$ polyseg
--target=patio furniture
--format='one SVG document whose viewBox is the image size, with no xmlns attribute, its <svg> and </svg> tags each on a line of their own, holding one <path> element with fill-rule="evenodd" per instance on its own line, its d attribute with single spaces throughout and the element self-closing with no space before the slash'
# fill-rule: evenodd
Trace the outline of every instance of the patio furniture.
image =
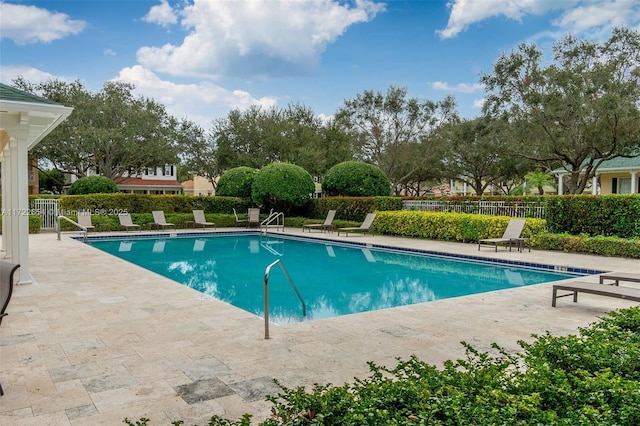
<svg viewBox="0 0 640 426">
<path fill-rule="evenodd" d="M 573 296 L 573 302 L 577 302 L 578 293 L 586 293 L 635 301 L 640 302 L 640 289 L 626 287 L 605 285 L 594 283 L 576 281 L 560 284 L 553 284 L 552 307 L 556 307 L 556 300 L 561 297 Z M 562 295 L 558 295 L 558 290 L 565 290 L 571 292 Z"/>
<path fill-rule="evenodd" d="M 260 224 L 260 209 L 258 208 L 249 208 L 248 210 L 247 227 L 255 226 L 259 226 Z"/>
<path fill-rule="evenodd" d="M 92 225 L 91 214 L 91 213 L 92 212 L 83 210 L 84 211 L 78 211 L 77 216 L 78 220 L 78 224 L 79 224 L 84 227 L 85 227 L 88 232 L 91 231 L 95 230 L 95 226 Z"/>
<path fill-rule="evenodd" d="M 193 221 L 194 227 L 202 226 L 200 227 L 206 228 L 207 226 L 211 226 L 215 228 L 215 223 L 211 222 L 207 222 L 205 215 L 203 210 L 193 210 L 194 222 Z"/>
<path fill-rule="evenodd" d="M 494 238 L 480 239 L 478 243 L 478 251 L 482 245 L 494 245 L 496 253 L 499 244 L 509 245 L 509 249 L 514 244 L 518 246 L 519 251 L 522 251 L 525 239 L 521 239 L 521 234 L 527 221 L 523 219 L 511 219 L 509 222 L 501 238 Z"/>
<path fill-rule="evenodd" d="M 342 231 L 347 237 L 350 232 L 351 233 L 359 232 L 365 234 L 371 232 L 371 228 L 372 224 L 375 219 L 376 215 L 375 213 L 369 213 L 365 218 L 362 224 L 358 227 L 352 227 L 338 228 L 338 237 Z"/>
<path fill-rule="evenodd" d="M 152 229 L 164 229 L 168 227 L 172 227 L 175 228 L 175 224 L 167 222 L 163 211 L 153 211 L 152 213 L 154 222 L 150 223 L 149 224 Z"/>
<path fill-rule="evenodd" d="M 312 229 L 320 229 L 322 232 L 326 230 L 332 232 L 335 228 L 333 221 L 335 217 L 336 210 L 329 210 L 325 219 L 324 223 L 316 224 L 307 224 L 302 226 L 303 233 L 305 229 L 308 229 L 310 233 Z"/>
<path fill-rule="evenodd" d="M 599 279 L 600 284 L 605 284 L 604 280 L 606 279 L 615 281 L 612 285 L 618 286 L 620 281 L 636 282 L 640 283 L 640 274 L 636 273 L 611 272 L 610 273 L 602 274 Z"/>
<path fill-rule="evenodd" d="M 125 228 L 128 232 L 131 229 L 139 229 L 140 225 L 136 224 L 135 225 L 132 221 L 131 215 L 128 213 L 123 213 L 125 214 L 120 214 L 118 215 L 120 224 L 120 226 Z"/>
<path fill-rule="evenodd" d="M 5 261 L 0 261 L 0 324 L 2 323 L 2 319 L 7 316 L 6 309 L 12 296 L 14 281 L 14 273 L 21 265 Z M 0 385 L 0 396 L 4 394 L 1 384 Z"/>
</svg>

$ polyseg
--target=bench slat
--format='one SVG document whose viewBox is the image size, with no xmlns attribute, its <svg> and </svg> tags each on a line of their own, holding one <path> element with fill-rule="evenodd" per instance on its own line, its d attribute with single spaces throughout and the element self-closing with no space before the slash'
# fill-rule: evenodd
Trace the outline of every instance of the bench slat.
<svg viewBox="0 0 640 426">
<path fill-rule="evenodd" d="M 577 302 L 577 294 L 582 292 L 592 294 L 623 299 L 640 302 L 640 289 L 634 288 L 615 286 L 609 286 L 595 283 L 576 281 L 572 282 L 553 285 L 553 293 L 552 306 L 555 307 L 557 298 L 566 296 L 573 295 L 574 302 Z M 557 294 L 558 290 L 562 290 L 571 291 L 571 294 L 559 295 Z"/>
</svg>

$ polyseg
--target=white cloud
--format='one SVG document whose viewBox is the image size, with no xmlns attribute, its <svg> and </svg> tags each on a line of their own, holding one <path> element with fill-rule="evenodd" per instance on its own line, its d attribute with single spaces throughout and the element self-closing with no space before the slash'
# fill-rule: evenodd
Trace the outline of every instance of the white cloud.
<svg viewBox="0 0 640 426">
<path fill-rule="evenodd" d="M 122 69 L 115 80 L 130 82 L 136 86 L 136 93 L 154 99 L 163 104 L 172 115 L 178 118 L 186 118 L 197 123 L 205 129 L 209 129 L 213 120 L 217 118 L 226 117 L 229 110 L 237 108 L 244 109 L 252 105 L 259 105 L 265 108 L 276 107 L 277 99 L 270 97 L 254 98 L 250 93 L 240 90 L 228 90 L 219 86 L 206 82 L 194 84 L 180 84 L 160 79 L 154 72 L 139 65 Z"/>
<path fill-rule="evenodd" d="M 480 83 L 466 84 L 468 83 L 460 83 L 452 87 L 449 83 L 437 81 L 431 84 L 432 88 L 439 91 L 445 91 L 451 93 L 473 93 L 480 90 L 484 90 L 484 86 Z"/>
<path fill-rule="evenodd" d="M 46 43 L 80 33 L 86 27 L 86 22 L 79 20 L 73 20 L 68 15 L 61 13 L 53 12 L 34 6 L 30 6 L 11 4 L 0 2 L 0 26 L 2 29 L 0 33 L 1 38 L 12 39 L 16 44 L 21 45 L 36 43 Z"/>
<path fill-rule="evenodd" d="M 435 31 L 443 39 L 454 37 L 465 30 L 473 24 L 489 18 L 501 16 L 514 20 L 520 21 L 523 16 L 530 14 L 541 14 L 554 9 L 562 9 L 567 8 L 575 4 L 577 0 L 561 0 L 557 1 L 543 0 L 451 0 L 447 5 L 451 11 L 447 27 L 443 30 Z"/>
<path fill-rule="evenodd" d="M 443 39 L 454 37 L 475 23 L 491 18 L 501 16 L 518 21 L 527 15 L 541 15 L 552 10 L 565 10 L 560 16 L 552 21 L 553 26 L 558 27 L 558 32 L 584 33 L 595 28 L 603 28 L 608 31 L 612 27 L 625 25 L 632 27 L 638 27 L 640 20 L 640 3 L 636 0 L 490 0 L 451 0 L 447 5 L 451 11 L 447 27 L 436 32 Z"/>
<path fill-rule="evenodd" d="M 111 48 L 107 48 L 103 50 L 103 54 L 106 56 L 116 56 L 116 52 L 112 49 Z"/>
<path fill-rule="evenodd" d="M 604 27 L 608 28 L 630 24 L 637 25 L 640 21 L 640 3 L 636 0 L 606 0 L 608 1 L 590 2 L 578 6 L 566 12 L 552 23 L 564 30 L 574 33 L 581 33 L 593 28 Z"/>
<path fill-rule="evenodd" d="M 52 74 L 30 67 L 24 66 L 2 66 L 0 69 L 0 81 L 11 86 L 13 80 L 20 76 L 24 77 L 25 80 L 31 83 L 36 84 L 54 79 L 66 81 L 66 79 L 52 75 Z"/>
<path fill-rule="evenodd" d="M 186 5 L 179 13 L 182 27 L 189 33 L 180 45 L 167 44 L 161 47 L 147 46 L 140 48 L 137 53 L 138 62 L 148 68 L 173 75 L 211 77 L 226 75 L 255 78 L 308 72 L 319 62 L 319 58 L 327 45 L 335 41 L 350 25 L 369 21 L 384 10 L 385 5 L 369 0 L 356 0 L 351 5 L 335 0 L 307 0 L 303 1 L 269 0 L 236 1 L 218 0 L 194 0 L 193 4 Z"/>
<path fill-rule="evenodd" d="M 157 24 L 166 27 L 170 25 L 178 23 L 178 19 L 172 8 L 169 4 L 167 0 L 161 0 L 160 5 L 156 5 L 151 7 L 148 13 L 142 19 L 147 22 Z"/>
<path fill-rule="evenodd" d="M 482 98 L 478 99 L 474 99 L 472 104 L 473 108 L 478 109 L 482 109 L 486 101 L 486 98 Z"/>
</svg>

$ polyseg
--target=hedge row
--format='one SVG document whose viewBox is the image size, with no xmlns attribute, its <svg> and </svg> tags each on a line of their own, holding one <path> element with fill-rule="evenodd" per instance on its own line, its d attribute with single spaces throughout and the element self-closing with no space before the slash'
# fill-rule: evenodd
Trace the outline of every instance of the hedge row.
<svg viewBox="0 0 640 426">
<path fill-rule="evenodd" d="M 380 197 L 326 197 L 313 200 L 312 207 L 309 212 L 309 217 L 319 219 L 324 219 L 329 210 L 336 210 L 336 218 L 347 221 L 362 222 L 367 214 L 376 211 L 385 211 L 402 210 L 402 197 Z"/>
<path fill-rule="evenodd" d="M 504 216 L 495 216 L 459 213 L 426 212 L 412 211 L 388 211 L 386 212 L 378 212 L 374 224 L 374 230 L 382 234 L 447 241 L 453 241 L 476 242 L 480 239 L 489 238 L 498 238 L 502 236 L 509 222 L 512 218 Z M 545 227 L 545 221 L 541 219 L 526 219 L 526 224 L 521 237 L 529 238 L 544 231 Z"/>
<path fill-rule="evenodd" d="M 555 233 L 567 233 L 573 235 L 586 234 L 592 236 L 616 236 L 624 238 L 640 237 L 640 194 L 630 194 L 628 195 L 616 195 L 594 196 L 583 195 L 547 197 L 546 212 L 547 225 L 550 232 Z"/>
<path fill-rule="evenodd" d="M 92 214 L 92 224 L 98 232 L 103 231 L 110 231 L 125 230 L 120 226 L 118 216 L 113 214 Z M 192 213 L 171 213 L 165 214 L 165 218 L 168 223 L 173 223 L 176 229 L 182 229 L 191 228 L 193 225 L 194 218 Z M 206 220 L 213 223 L 218 227 L 231 227 L 240 226 L 244 227 L 246 225 L 236 223 L 234 214 L 212 213 L 205 213 Z M 140 229 L 150 229 L 153 222 L 153 218 L 152 213 L 136 213 L 131 214 L 132 222 L 140 226 Z M 290 227 L 301 227 L 307 220 L 301 217 L 293 217 L 291 218 L 285 218 L 285 226 Z M 77 227 L 68 221 L 62 220 L 60 223 L 61 231 L 78 231 Z M 350 226 L 354 223 L 340 221 L 340 226 Z M 65 217 L 77 222 L 77 215 L 70 215 Z M 39 225 L 40 221 L 39 216 L 35 216 Z M 238 217 L 243 217 L 240 212 Z M 262 215 L 263 219 L 267 215 Z"/>
<path fill-rule="evenodd" d="M 531 243 L 532 247 L 544 250 L 557 250 L 567 252 L 595 254 L 604 256 L 615 257 L 640 258 L 640 238 L 635 238 L 629 239 L 610 236 L 611 237 L 599 236 L 591 237 L 585 234 L 576 236 L 564 233 L 560 234 L 547 233 L 545 232 L 533 237 Z"/>
<path fill-rule="evenodd" d="M 249 200 L 233 197 L 210 197 L 175 195 L 153 195 L 117 193 L 115 194 L 95 194 L 71 196 L 67 195 L 59 197 L 59 209 L 63 215 L 72 215 L 81 210 L 113 212 L 144 213 L 149 213 L 155 210 L 161 210 L 167 213 L 191 213 L 194 209 L 212 213 L 224 213 L 231 214 L 234 207 L 237 211 L 245 211 L 252 206 Z"/>
<path fill-rule="evenodd" d="M 636 425 L 640 423 L 640 308 L 630 308 L 612 312 L 597 322 L 579 330 L 579 335 L 554 336 L 547 332 L 530 343 L 520 341 L 521 352 L 512 354 L 494 344 L 495 355 L 477 350 L 463 342 L 467 353 L 466 359 L 445 361 L 443 369 L 426 363 L 414 356 L 407 360 L 400 359 L 395 367 L 389 368 L 370 362 L 370 375 L 339 386 L 316 384 L 310 391 L 302 387 L 290 388 L 280 385 L 281 391 L 276 395 L 267 396 L 267 400 L 273 403 L 272 416 L 259 424 L 263 426 L 291 425 L 315 425 L 320 426 L 343 425 Z M 211 417 L 209 426 L 248 426 L 252 417 L 246 413 L 239 421 L 224 419 L 216 415 Z M 150 420 L 143 418 L 135 422 L 125 419 L 127 425 L 147 425 Z"/>
</svg>

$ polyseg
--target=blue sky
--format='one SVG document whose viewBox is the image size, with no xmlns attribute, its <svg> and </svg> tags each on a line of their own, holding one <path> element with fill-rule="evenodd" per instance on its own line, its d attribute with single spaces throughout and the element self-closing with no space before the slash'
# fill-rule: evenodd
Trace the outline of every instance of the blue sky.
<svg viewBox="0 0 640 426">
<path fill-rule="evenodd" d="M 546 50 L 561 36 L 568 34 L 597 41 L 606 39 L 615 25 L 640 30 L 640 3 L 636 0 L 433 0 L 418 1 L 339 0 L 134 0 L 0 1 L 0 81 L 9 85 L 18 74 L 33 82 L 56 78 L 69 81 L 80 79 L 91 91 L 98 91 L 107 80 L 118 79 L 134 83 L 138 94 L 158 99 L 174 117 L 185 117 L 208 129 L 216 118 L 226 117 L 230 109 L 253 105 L 284 107 L 290 103 L 302 103 L 321 116 L 331 116 L 347 100 L 366 90 L 386 91 L 390 85 L 406 87 L 411 98 L 438 100 L 453 94 L 462 117 L 477 117 L 485 94 L 479 82 L 480 73 L 490 73 L 497 58 L 524 43 L 534 43 Z"/>
</svg>

